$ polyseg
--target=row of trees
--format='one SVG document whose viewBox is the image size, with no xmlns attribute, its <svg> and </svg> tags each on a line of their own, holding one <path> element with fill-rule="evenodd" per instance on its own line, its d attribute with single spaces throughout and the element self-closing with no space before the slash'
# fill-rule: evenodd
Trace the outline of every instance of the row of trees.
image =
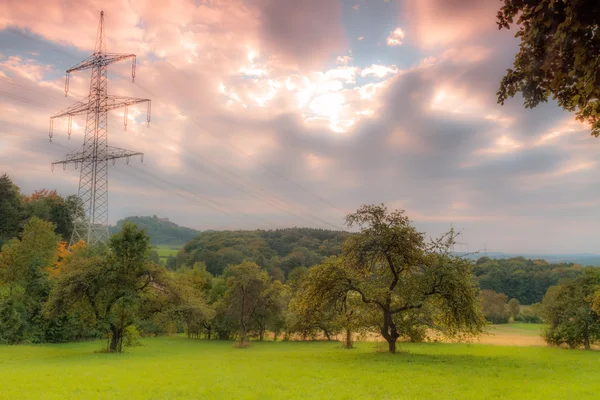
<svg viewBox="0 0 600 400">
<path fill-rule="evenodd" d="M 158 334 L 170 331 L 185 331 L 191 336 L 205 335 L 225 339 L 237 338 L 243 346 L 253 334 L 262 339 L 268 331 L 274 335 L 314 337 L 322 332 L 327 337 L 345 331 L 346 346 L 351 346 L 354 332 L 377 329 L 389 344 L 389 350 L 394 353 L 397 339 L 403 335 L 415 339 L 426 329 L 435 329 L 451 336 L 462 334 L 476 335 L 482 331 L 484 324 L 470 262 L 449 253 L 454 233 L 428 245 L 401 211 L 388 213 L 384 206 L 365 206 L 347 218 L 348 225 L 359 225 L 362 232 L 347 239 L 340 256 L 334 256 L 309 269 L 301 267 L 290 272 L 286 282 L 269 274 L 255 262 L 246 261 L 226 267 L 222 275 L 216 277 L 200 262 L 170 271 L 150 259 L 151 246 L 148 236 L 134 225 L 124 224 L 120 232 L 112 236 L 107 246 L 84 247 L 83 243 L 68 249 L 54 231 L 55 225 L 36 217 L 30 218 L 19 237 L 6 244 L 0 254 L 1 309 L 2 341 L 9 343 L 72 340 L 106 335 L 108 351 L 121 351 L 136 330 Z"/>
<path fill-rule="evenodd" d="M 181 253 L 190 259 L 169 269 L 159 264 L 147 234 L 134 225 L 124 224 L 107 245 L 88 248 L 82 243 L 69 248 L 64 240 L 69 234 L 53 222 L 56 212 L 26 214 L 28 209 L 55 210 L 64 200 L 51 192 L 41 191 L 28 197 L 6 184 L 9 189 L 0 200 L 3 209 L 18 210 L 21 219 L 4 218 L 1 222 L 3 231 L 17 236 L 5 240 L 0 255 L 0 342 L 9 343 L 67 341 L 106 337 L 108 351 L 121 351 L 124 345 L 131 344 L 138 331 L 144 334 L 159 334 L 185 331 L 189 336 L 239 340 L 245 346 L 250 337 L 327 338 L 343 333 L 345 346 L 350 347 L 355 334 L 378 332 L 388 343 L 389 351 L 394 352 L 398 338 L 420 341 L 433 331 L 448 336 L 473 336 L 483 332 L 485 321 L 506 322 L 511 314 L 514 319 L 527 317 L 527 312 L 543 316 L 549 327 L 546 337 L 549 343 L 588 346 L 598 339 L 600 300 L 597 269 L 576 267 L 574 278 L 564 277 L 547 291 L 541 304 L 519 313 L 518 299 L 490 290 L 480 291 L 474 273 L 484 276 L 494 275 L 499 268 L 492 260 L 481 259 L 475 264 L 448 251 L 454 241 L 454 231 L 428 244 L 401 210 L 390 212 L 383 206 L 365 206 L 347 217 L 347 225 L 360 227 L 360 233 L 347 235 L 338 253 L 335 243 L 342 238 L 329 231 L 309 230 L 288 230 L 263 232 L 269 239 L 251 233 L 239 244 L 240 234 L 215 234 L 204 244 L 197 240 Z M 300 265 L 285 272 L 254 259 L 257 249 L 271 261 L 300 242 L 320 256 L 317 266 Z M 205 250 L 216 251 L 214 245 L 237 249 L 250 255 L 227 262 L 221 273 L 212 273 L 204 260 L 188 264 Z M 544 264 L 531 262 L 531 270 L 544 269 Z M 244 243 L 253 243 L 249 250 L 244 248 Z"/>
</svg>

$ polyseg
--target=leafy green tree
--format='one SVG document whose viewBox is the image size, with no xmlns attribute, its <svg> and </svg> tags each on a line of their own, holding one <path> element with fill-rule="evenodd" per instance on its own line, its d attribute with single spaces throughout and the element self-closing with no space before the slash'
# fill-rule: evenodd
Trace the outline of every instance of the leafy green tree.
<svg viewBox="0 0 600 400">
<path fill-rule="evenodd" d="M 150 246 L 148 236 L 134 225 L 125 224 L 120 232 L 109 239 L 108 249 L 101 246 L 96 248 L 80 248 L 65 262 L 52 290 L 47 305 L 47 313 L 51 315 L 73 312 L 78 312 L 103 331 L 108 333 L 110 340 L 107 350 L 111 352 L 121 352 L 126 331 L 141 316 L 145 317 L 161 311 L 164 305 L 176 300 L 177 294 L 165 270 L 161 267 L 148 261 L 148 253 Z"/>
<path fill-rule="evenodd" d="M 520 312 L 520 305 L 519 301 L 515 298 L 512 298 L 508 303 L 508 311 L 511 317 L 515 320 L 517 316 Z"/>
<path fill-rule="evenodd" d="M 234 322 L 239 332 L 240 344 L 243 346 L 248 343 L 248 334 L 253 327 L 256 327 L 258 316 L 265 305 L 265 293 L 268 287 L 269 278 L 266 272 L 260 268 L 257 264 L 249 262 L 244 262 L 240 264 L 227 267 L 224 274 L 227 288 L 224 298 L 228 310 L 228 314 Z"/>
<path fill-rule="evenodd" d="M 549 288 L 542 302 L 544 320 L 548 327 L 544 335 L 547 342 L 552 345 L 559 345 L 566 343 L 571 349 L 582 345 L 586 349 L 590 349 L 592 344 L 600 339 L 600 317 L 594 304 L 594 295 L 600 288 L 600 271 L 596 268 L 591 267 L 586 269 L 585 274 L 576 280 L 568 281 L 556 286 Z"/>
<path fill-rule="evenodd" d="M 211 287 L 213 277 L 207 272 L 204 264 L 196 263 L 193 268 L 179 268 L 174 275 L 174 284 L 179 295 L 182 300 L 171 312 L 176 318 L 182 320 L 186 327 L 187 337 L 199 337 L 200 333 L 203 329 L 206 323 L 214 317 L 214 310 L 208 305 L 207 300 Z"/>
<path fill-rule="evenodd" d="M 520 50 L 515 58 L 513 68 L 509 69 L 503 78 L 498 93 L 498 101 L 503 104 L 505 100 L 519 92 L 523 95 L 525 107 L 532 108 L 547 100 L 550 95 L 557 100 L 559 105 L 566 110 L 571 111 L 577 110 L 577 118 L 590 124 L 592 128 L 591 134 L 598 137 L 600 133 L 600 75 L 598 65 L 598 54 L 600 54 L 600 40 L 598 33 L 600 22 L 600 3 L 596 0 L 563 1 L 559 0 L 504 0 L 504 4 L 498 14 L 498 24 L 500 29 L 504 28 L 509 29 L 514 22 L 520 27 L 515 36 L 520 39 Z"/>
<path fill-rule="evenodd" d="M 50 191 L 45 189 L 35 191 L 31 196 L 24 196 L 24 213 L 28 216 L 36 216 L 44 220 L 49 221 L 55 224 L 55 230 L 65 241 L 69 241 L 71 238 L 75 217 L 82 217 L 84 214 L 83 206 L 76 196 L 71 196 L 64 198 L 56 193 L 54 190 Z"/>
<path fill-rule="evenodd" d="M 17 237 L 23 216 L 23 199 L 19 189 L 12 181 L 7 174 L 0 176 L 0 246 L 9 240 Z"/>
<path fill-rule="evenodd" d="M 343 267 L 341 258 L 331 257 L 320 264 L 311 268 L 295 296 L 292 304 L 293 310 L 298 314 L 298 324 L 308 329 L 316 327 L 322 329 L 328 340 L 330 341 L 331 335 L 343 330 L 345 335 L 344 347 L 349 349 L 353 347 L 352 333 L 362 328 L 369 327 L 369 322 L 365 321 L 365 316 L 369 314 L 367 310 L 373 311 L 373 307 L 366 307 L 362 302 L 358 293 L 349 291 L 342 275 Z"/>
<path fill-rule="evenodd" d="M 503 324 L 508 323 L 510 314 L 507 305 L 507 301 L 508 297 L 502 293 L 498 293 L 492 290 L 481 290 L 480 295 L 482 302 L 482 310 L 486 319 L 490 322 L 496 324 Z"/>
<path fill-rule="evenodd" d="M 0 254 L 0 329 L 3 333 L 0 340 L 9 343 L 19 343 L 25 341 L 41 342 L 44 336 L 41 309 L 49 291 L 48 271 L 53 265 L 57 255 L 59 237 L 54 232 L 54 225 L 33 216 L 25 225 L 19 239 L 14 238 L 4 245 Z"/>
<path fill-rule="evenodd" d="M 435 309 L 433 328 L 441 331 L 448 336 L 465 335 L 474 335 L 481 332 L 485 324 L 481 311 L 476 287 L 472 273 L 472 262 L 453 255 L 450 250 L 455 238 L 453 232 L 427 245 L 423 234 L 416 231 L 403 211 L 388 212 L 384 205 L 364 205 L 354 213 L 347 216 L 346 221 L 350 228 L 356 224 L 360 229 L 360 233 L 351 237 L 345 242 L 342 252 L 342 261 L 329 267 L 314 291 L 324 293 L 334 288 L 340 294 L 352 292 L 357 293 L 366 307 L 372 307 L 377 314 L 379 330 L 388 343 L 389 351 L 395 353 L 396 343 L 401 334 L 397 324 L 407 320 L 399 317 L 415 310 Z M 435 308 L 429 306 L 435 304 Z"/>
</svg>

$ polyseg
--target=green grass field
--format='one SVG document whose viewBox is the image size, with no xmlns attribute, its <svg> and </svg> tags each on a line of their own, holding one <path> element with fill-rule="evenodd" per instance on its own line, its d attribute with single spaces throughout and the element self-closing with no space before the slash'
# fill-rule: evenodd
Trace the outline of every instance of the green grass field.
<svg viewBox="0 0 600 400">
<path fill-rule="evenodd" d="M 600 353 L 542 347 L 509 347 L 489 345 L 445 344 L 401 344 L 401 353 L 392 355 L 382 351 L 382 343 L 358 342 L 354 350 L 345 350 L 336 342 L 255 342 L 247 349 L 234 348 L 231 342 L 196 340 L 179 337 L 143 339 L 143 346 L 131 349 L 126 354 L 110 354 L 94 353 L 104 343 L 98 342 L 56 345 L 16 346 L 0 346 L 0 399 L 379 399 L 597 399 L 600 391 Z"/>
<path fill-rule="evenodd" d="M 177 253 L 182 246 L 164 245 L 154 245 L 154 248 L 157 252 L 160 258 L 166 260 L 170 254 L 174 257 L 178 254 Z"/>
</svg>

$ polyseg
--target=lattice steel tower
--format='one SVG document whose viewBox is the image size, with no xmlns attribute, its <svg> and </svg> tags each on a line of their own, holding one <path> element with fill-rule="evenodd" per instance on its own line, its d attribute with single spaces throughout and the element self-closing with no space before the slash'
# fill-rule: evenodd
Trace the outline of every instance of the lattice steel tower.
<svg viewBox="0 0 600 400">
<path fill-rule="evenodd" d="M 108 226 L 108 161 L 112 160 L 113 166 L 116 159 L 126 158 L 129 163 L 129 157 L 139 155 L 143 162 L 143 153 L 108 146 L 107 123 L 107 111 L 125 106 L 124 120 L 125 130 L 127 126 L 127 114 L 128 106 L 146 101 L 148 105 L 147 123 L 150 123 L 150 100 L 146 99 L 107 95 L 107 68 L 109 64 L 132 58 L 132 82 L 135 77 L 136 54 L 128 54 L 106 53 L 105 48 L 104 11 L 100 15 L 100 19 L 94 53 L 83 61 L 66 71 L 65 96 L 68 92 L 70 72 L 92 69 L 89 93 L 87 97 L 68 108 L 51 117 L 49 137 L 52 141 L 54 119 L 68 115 L 68 135 L 70 139 L 73 116 L 87 114 L 83 147 L 69 154 L 62 160 L 52 163 L 52 170 L 56 164 L 62 164 L 65 170 L 67 164 L 75 164 L 75 169 L 81 164 L 78 198 L 84 213 L 79 212 L 75 214 L 75 224 L 70 243 L 72 244 L 84 239 L 88 245 L 106 241 L 109 237 Z"/>
</svg>

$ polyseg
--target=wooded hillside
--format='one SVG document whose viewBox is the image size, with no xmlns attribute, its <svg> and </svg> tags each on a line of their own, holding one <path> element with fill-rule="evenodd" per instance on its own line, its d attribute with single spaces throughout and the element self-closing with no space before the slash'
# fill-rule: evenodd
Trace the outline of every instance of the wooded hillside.
<svg viewBox="0 0 600 400">
<path fill-rule="evenodd" d="M 180 226 L 172 222 L 167 218 L 160 218 L 155 215 L 153 216 L 134 216 L 119 220 L 116 225 L 109 228 L 111 234 L 119 232 L 126 221 L 134 223 L 141 229 L 145 229 L 147 234 L 151 239 L 151 244 L 160 245 L 158 244 L 173 245 L 183 245 L 200 233 L 200 231 L 186 227 Z"/>
</svg>

